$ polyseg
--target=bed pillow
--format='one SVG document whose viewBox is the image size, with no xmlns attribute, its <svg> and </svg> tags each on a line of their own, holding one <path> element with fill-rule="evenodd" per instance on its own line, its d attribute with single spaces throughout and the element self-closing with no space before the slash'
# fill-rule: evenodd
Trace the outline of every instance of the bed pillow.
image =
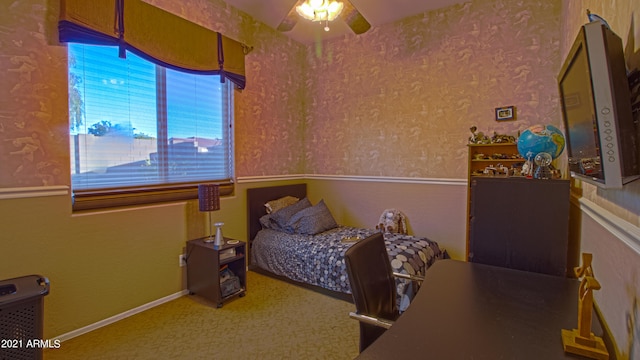
<svg viewBox="0 0 640 360">
<path fill-rule="evenodd" d="M 314 235 L 337 227 L 338 226 L 330 211 L 322 199 L 320 202 L 313 206 L 301 210 L 292 216 L 285 227 L 285 232 L 309 235 Z"/>
<path fill-rule="evenodd" d="M 262 226 L 263 229 L 271 229 L 278 230 L 274 227 L 276 227 L 276 224 L 271 220 L 271 216 L 270 214 L 266 214 L 261 217 L 260 217 L 259 221 Z"/>
<path fill-rule="evenodd" d="M 295 214 L 303 209 L 311 207 L 312 205 L 306 197 L 291 205 L 285 207 L 271 214 L 270 215 L 270 220 L 279 228 L 277 229 L 283 230 L 289 222 L 290 218 Z"/>
<path fill-rule="evenodd" d="M 285 207 L 293 204 L 299 201 L 300 199 L 296 197 L 292 196 L 285 196 L 278 199 L 269 201 L 265 204 L 265 206 L 267 214 L 273 213 Z"/>
</svg>

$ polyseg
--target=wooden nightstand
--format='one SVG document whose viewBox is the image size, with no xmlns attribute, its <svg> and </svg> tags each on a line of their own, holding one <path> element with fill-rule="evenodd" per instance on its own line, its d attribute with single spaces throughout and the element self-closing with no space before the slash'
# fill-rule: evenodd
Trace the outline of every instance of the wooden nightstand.
<svg viewBox="0 0 640 360">
<path fill-rule="evenodd" d="M 187 275 L 187 288 L 191 294 L 196 294 L 216 304 L 219 309 L 224 302 L 236 296 L 243 297 L 246 291 L 246 246 L 245 242 L 240 241 L 234 244 L 229 244 L 229 241 L 236 241 L 229 238 L 225 238 L 225 244 L 219 249 L 215 249 L 212 243 L 206 243 L 203 238 L 188 241 L 186 251 Z M 226 267 L 238 278 L 240 283 L 240 289 L 230 294 L 222 295 L 220 280 L 220 271 Z"/>
</svg>

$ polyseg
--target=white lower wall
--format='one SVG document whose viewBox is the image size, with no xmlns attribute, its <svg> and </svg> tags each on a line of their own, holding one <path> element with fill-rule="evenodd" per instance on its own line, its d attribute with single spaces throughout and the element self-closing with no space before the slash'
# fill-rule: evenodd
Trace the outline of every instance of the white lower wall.
<svg viewBox="0 0 640 360">
<path fill-rule="evenodd" d="M 464 260 L 466 251 L 466 221 L 467 185 L 466 180 L 450 179 L 363 177 L 306 175 L 310 200 L 315 203 L 323 198 L 338 223 L 358 227 L 375 228 L 381 215 L 385 209 L 395 208 L 403 212 L 408 217 L 408 228 L 411 235 L 421 236 L 437 242 L 453 259 Z"/>
<path fill-rule="evenodd" d="M 619 359 L 640 359 L 640 311 L 639 307 L 640 295 L 640 228 L 617 217 L 607 210 L 584 198 L 576 199 L 572 200 L 573 214 L 578 214 L 572 217 L 572 228 L 580 238 L 580 251 L 593 254 L 593 268 L 595 276 L 602 288 L 594 293 L 595 300 L 616 342 Z"/>
</svg>

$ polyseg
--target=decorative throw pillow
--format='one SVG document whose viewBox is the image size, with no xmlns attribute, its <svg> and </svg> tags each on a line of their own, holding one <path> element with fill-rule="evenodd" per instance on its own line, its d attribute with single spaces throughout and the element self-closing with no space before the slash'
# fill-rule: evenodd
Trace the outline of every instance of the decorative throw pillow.
<svg viewBox="0 0 640 360">
<path fill-rule="evenodd" d="M 274 222 L 280 229 L 284 229 L 288 223 L 290 218 L 295 214 L 300 211 L 304 209 L 312 206 L 309 200 L 306 197 L 301 200 L 293 204 L 283 208 L 271 214 L 270 213 L 271 221 Z"/>
<path fill-rule="evenodd" d="M 259 218 L 260 224 L 261 224 L 263 229 L 274 229 L 274 227 L 275 223 L 271 220 L 271 218 L 270 214 L 266 214 Z"/>
<path fill-rule="evenodd" d="M 337 227 L 338 226 L 330 211 L 322 199 L 319 203 L 311 207 L 301 210 L 292 216 L 284 229 L 285 232 L 302 234 L 307 235 L 314 235 Z"/>
<path fill-rule="evenodd" d="M 273 213 L 285 207 L 293 204 L 299 201 L 300 199 L 296 197 L 292 196 L 285 196 L 278 199 L 269 201 L 265 205 L 265 209 L 266 207 L 267 214 Z"/>
</svg>

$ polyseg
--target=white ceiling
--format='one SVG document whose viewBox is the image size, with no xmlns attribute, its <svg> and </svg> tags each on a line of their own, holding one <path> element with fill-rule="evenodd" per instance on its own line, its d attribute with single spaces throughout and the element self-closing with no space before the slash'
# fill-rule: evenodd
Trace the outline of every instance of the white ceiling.
<svg viewBox="0 0 640 360">
<path fill-rule="evenodd" d="M 350 0 L 353 5 L 373 27 L 429 11 L 465 2 L 465 0 Z M 275 29 L 286 16 L 295 4 L 297 0 L 224 0 L 230 5 L 250 15 L 255 19 Z M 352 33 L 351 29 L 340 19 L 330 22 L 330 32 L 325 32 L 322 25 L 300 18 L 294 28 L 284 34 L 297 41 L 306 44 L 341 36 L 348 33 Z"/>
</svg>

